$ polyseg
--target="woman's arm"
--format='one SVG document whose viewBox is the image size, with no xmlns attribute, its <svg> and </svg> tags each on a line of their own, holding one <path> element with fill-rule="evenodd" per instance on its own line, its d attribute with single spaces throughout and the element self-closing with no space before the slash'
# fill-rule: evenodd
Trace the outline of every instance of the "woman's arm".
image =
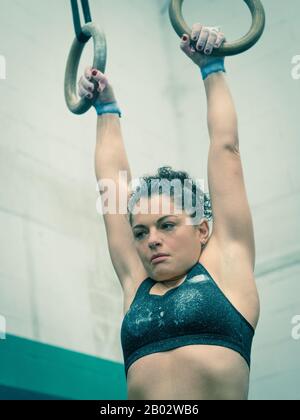
<svg viewBox="0 0 300 420">
<path fill-rule="evenodd" d="M 208 106 L 208 114 L 207 116 L 210 138 L 212 142 L 218 139 L 218 142 L 223 141 L 228 141 L 230 145 L 238 146 L 237 119 L 233 101 L 227 84 L 225 75 L 224 58 L 211 56 L 213 50 L 219 48 L 226 39 L 225 34 L 215 27 L 207 27 L 199 23 L 195 23 L 192 27 L 192 31 L 191 36 L 184 34 L 182 38 L 180 46 L 183 51 L 196 65 L 201 71 L 206 91 Z M 196 44 L 191 44 L 193 40 Z"/>
<path fill-rule="evenodd" d="M 221 143 L 238 150 L 239 146 L 238 135 L 238 124 L 236 111 L 231 93 L 227 84 L 226 75 L 222 72 L 217 72 L 209 75 L 204 81 L 207 99 L 207 122 L 211 143 Z"/>
<path fill-rule="evenodd" d="M 126 171 L 128 183 L 131 183 L 131 173 L 122 135 L 120 119 L 117 114 L 105 114 L 97 116 L 97 134 L 95 156 L 95 173 L 98 180 L 102 178 L 109 178 L 118 176 L 119 171 Z"/>
<path fill-rule="evenodd" d="M 239 148 L 237 116 L 232 97 L 223 72 L 216 72 L 209 75 L 204 81 L 207 98 L 207 119 L 210 138 L 210 146 L 208 160 L 208 182 L 214 220 L 213 229 L 214 234 L 222 245 L 226 246 L 230 243 L 235 243 L 243 247 L 249 258 L 249 265 L 254 271 L 255 263 L 255 243 L 252 217 L 248 201 L 244 179 L 241 157 Z"/>
<path fill-rule="evenodd" d="M 88 66 L 79 82 L 79 96 L 91 99 L 97 113 L 97 135 L 95 153 L 95 172 L 102 205 L 102 210 L 111 260 L 119 280 L 126 296 L 132 295 L 138 283 L 145 279 L 147 275 L 135 247 L 133 234 L 127 216 L 128 195 L 130 191 L 131 173 L 122 136 L 120 120 L 121 113 L 116 100 L 113 89 L 105 75 L 97 69 Z M 120 194 L 123 198 L 120 209 L 119 202 Z"/>
<path fill-rule="evenodd" d="M 103 215 L 111 260 L 119 280 L 123 289 L 126 294 L 131 294 L 135 289 L 136 285 L 147 277 L 147 274 L 135 248 L 133 233 L 127 218 L 127 214 L 120 214 L 119 209 L 119 197 L 120 191 L 127 199 L 131 180 L 131 173 L 121 130 L 121 122 L 118 114 L 104 114 L 97 117 L 97 134 L 95 154 L 95 173 L 97 178 L 97 182 L 107 179 L 112 180 L 117 189 L 111 198 L 116 200 L 116 213 L 112 214 L 108 213 Z M 119 177 L 121 171 L 125 171 L 127 176 L 125 179 Z"/>
</svg>

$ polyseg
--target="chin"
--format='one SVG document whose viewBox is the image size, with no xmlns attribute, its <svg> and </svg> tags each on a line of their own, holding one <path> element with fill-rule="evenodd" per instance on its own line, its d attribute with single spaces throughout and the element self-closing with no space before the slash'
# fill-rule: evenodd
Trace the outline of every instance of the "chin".
<svg viewBox="0 0 300 420">
<path fill-rule="evenodd" d="M 151 272 L 154 274 L 151 277 L 157 281 L 161 281 L 168 280 L 173 273 L 171 272 L 170 271 L 170 270 L 163 267 L 155 267 L 151 269 Z"/>
</svg>

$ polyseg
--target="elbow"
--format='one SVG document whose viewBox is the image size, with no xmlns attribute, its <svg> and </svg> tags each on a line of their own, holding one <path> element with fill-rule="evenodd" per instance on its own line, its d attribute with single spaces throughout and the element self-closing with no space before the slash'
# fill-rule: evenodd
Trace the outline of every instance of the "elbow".
<svg viewBox="0 0 300 420">
<path fill-rule="evenodd" d="M 239 140 L 238 135 L 237 133 L 225 134 L 223 132 L 223 134 L 211 136 L 211 144 L 220 146 L 226 150 L 239 154 Z"/>
<path fill-rule="evenodd" d="M 233 143 L 228 142 L 224 144 L 225 149 L 235 154 L 239 155 L 240 153 L 239 146 L 239 142 L 237 141 L 235 142 L 231 142 Z"/>
<path fill-rule="evenodd" d="M 208 129 L 211 141 L 212 142 L 216 142 L 225 145 L 228 149 L 232 148 L 234 150 L 238 150 L 239 148 L 238 122 L 236 115 L 233 117 L 228 117 L 225 122 L 223 118 L 221 121 L 212 120 L 208 121 Z"/>
</svg>

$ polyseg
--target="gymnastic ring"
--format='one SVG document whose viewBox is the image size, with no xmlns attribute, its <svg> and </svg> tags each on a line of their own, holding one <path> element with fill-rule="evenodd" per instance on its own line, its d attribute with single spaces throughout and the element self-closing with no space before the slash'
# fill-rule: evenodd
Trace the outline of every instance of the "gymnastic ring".
<svg viewBox="0 0 300 420">
<path fill-rule="evenodd" d="M 263 33 L 265 26 L 265 13 L 264 8 L 260 0 L 243 0 L 247 5 L 252 15 L 252 24 L 248 33 L 240 39 L 231 43 L 225 42 L 218 49 L 214 49 L 210 56 L 230 56 L 239 54 L 251 48 L 260 38 Z M 171 22 L 176 32 L 181 39 L 184 34 L 188 34 L 191 38 L 191 30 L 186 23 L 182 15 L 182 5 L 184 0 L 171 0 L 169 8 L 169 14 Z"/>
<path fill-rule="evenodd" d="M 78 68 L 81 56 L 86 43 L 80 42 L 75 37 L 68 58 L 66 68 L 64 84 L 65 100 L 70 111 L 79 115 L 87 112 L 92 105 L 91 99 L 79 98 L 77 96 L 77 78 Z M 96 26 L 92 23 L 87 23 L 82 28 L 83 33 L 90 38 L 93 37 L 94 47 L 94 55 L 93 68 L 96 68 L 104 74 L 106 66 L 107 48 L 105 34 Z"/>
</svg>

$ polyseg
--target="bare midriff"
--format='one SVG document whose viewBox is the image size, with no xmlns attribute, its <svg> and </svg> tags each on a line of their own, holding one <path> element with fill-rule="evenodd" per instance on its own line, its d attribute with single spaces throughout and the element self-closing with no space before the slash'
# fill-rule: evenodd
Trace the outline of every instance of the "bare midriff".
<svg viewBox="0 0 300 420">
<path fill-rule="evenodd" d="M 224 347 L 208 345 L 199 345 L 195 344 L 176 348 L 168 351 L 150 354 L 142 357 L 134 362 L 128 370 L 127 380 L 128 400 L 134 400 L 247 400 L 249 387 L 249 368 L 243 357 L 235 351 Z"/>
</svg>

